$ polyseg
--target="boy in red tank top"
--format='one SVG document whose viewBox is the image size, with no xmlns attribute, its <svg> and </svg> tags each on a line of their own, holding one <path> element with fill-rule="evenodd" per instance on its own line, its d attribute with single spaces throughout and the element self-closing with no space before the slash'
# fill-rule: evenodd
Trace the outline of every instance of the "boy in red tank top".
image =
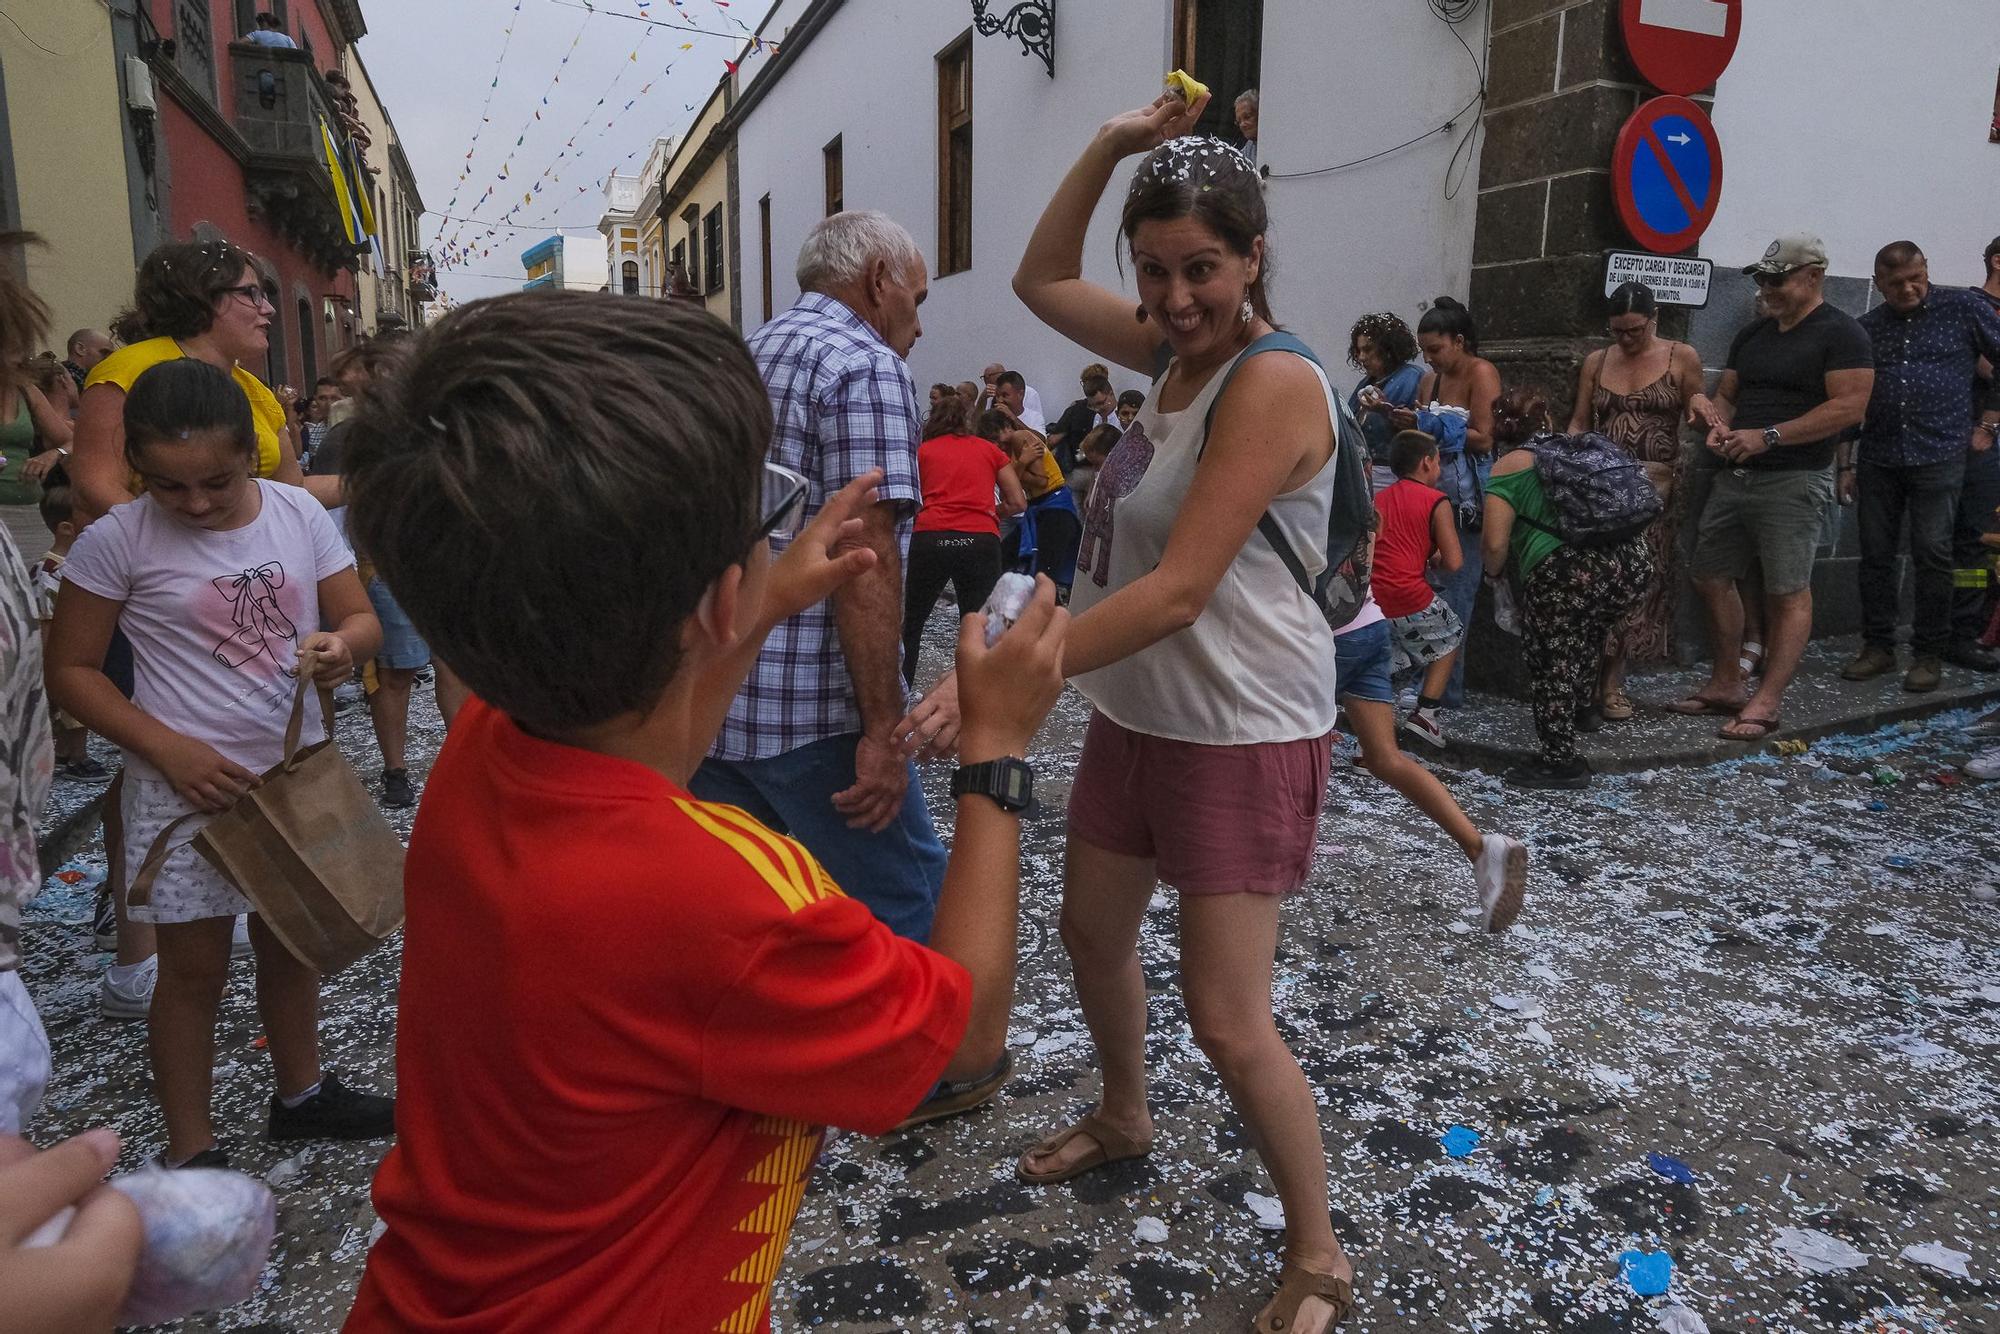
<svg viewBox="0 0 2000 1334">
<path fill-rule="evenodd" d="M 1456 615 L 1426 578 L 1432 568 L 1445 575 L 1461 568 L 1462 553 L 1447 497 L 1434 486 L 1441 472 L 1437 440 L 1425 433 L 1412 430 L 1399 433 L 1390 443 L 1389 462 L 1398 479 L 1374 498 L 1380 521 L 1371 579 L 1374 598 L 1389 621 L 1400 657 L 1425 669 L 1417 705 L 1401 729 L 1440 748 L 1446 741 L 1436 713 L 1465 631 Z"/>
</svg>

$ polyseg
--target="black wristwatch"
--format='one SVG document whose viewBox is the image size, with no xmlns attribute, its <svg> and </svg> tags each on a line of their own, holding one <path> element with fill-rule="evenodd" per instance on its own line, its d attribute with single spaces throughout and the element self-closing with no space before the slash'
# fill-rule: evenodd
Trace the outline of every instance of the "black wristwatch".
<svg viewBox="0 0 2000 1334">
<path fill-rule="evenodd" d="M 1775 448 L 1782 443 L 1781 433 L 1776 426 L 1764 428 L 1763 434 L 1763 440 L 1766 446 Z"/>
<path fill-rule="evenodd" d="M 1013 756 L 998 759 L 957 769 L 949 788 L 954 799 L 969 795 L 983 796 L 990 799 L 1004 811 L 1017 814 L 1027 809 L 1033 800 L 1033 772 L 1025 760 Z"/>
</svg>

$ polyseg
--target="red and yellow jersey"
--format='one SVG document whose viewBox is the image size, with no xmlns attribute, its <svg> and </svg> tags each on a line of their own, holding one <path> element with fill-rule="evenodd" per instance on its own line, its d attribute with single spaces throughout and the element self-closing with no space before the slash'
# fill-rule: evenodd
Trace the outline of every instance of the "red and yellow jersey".
<svg viewBox="0 0 2000 1334">
<path fill-rule="evenodd" d="M 477 700 L 459 718 L 429 782 L 411 844 L 397 1050 L 398 1139 L 377 1173 L 373 1201 L 388 1229 L 372 1249 L 348 1330 L 768 1330 L 770 1288 L 826 1124 L 880 1134 L 907 1115 L 937 1080 L 969 1021 L 970 981 L 959 965 L 894 935 L 836 887 L 805 849 L 734 808 L 702 802 L 645 766 L 535 739 Z"/>
</svg>

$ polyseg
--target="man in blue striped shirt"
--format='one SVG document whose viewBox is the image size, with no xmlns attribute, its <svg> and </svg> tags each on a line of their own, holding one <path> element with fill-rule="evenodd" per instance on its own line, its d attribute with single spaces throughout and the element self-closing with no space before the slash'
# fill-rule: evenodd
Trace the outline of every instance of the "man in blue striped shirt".
<svg viewBox="0 0 2000 1334">
<path fill-rule="evenodd" d="M 770 396 L 776 424 L 769 459 L 808 481 L 806 520 L 847 483 L 873 469 L 884 474 L 863 535 L 878 557 L 873 569 L 772 632 L 691 787 L 700 798 L 738 805 L 770 827 L 802 841 L 841 887 L 901 936 L 926 941 L 946 861 L 912 766 L 893 737 L 907 704 L 900 666 L 904 560 L 922 495 L 917 464 L 921 418 L 905 358 L 922 331 L 917 308 L 928 294 L 925 259 L 905 228 L 877 212 L 843 212 L 819 222 L 803 245 L 798 264 L 799 300 L 747 338 Z"/>
</svg>

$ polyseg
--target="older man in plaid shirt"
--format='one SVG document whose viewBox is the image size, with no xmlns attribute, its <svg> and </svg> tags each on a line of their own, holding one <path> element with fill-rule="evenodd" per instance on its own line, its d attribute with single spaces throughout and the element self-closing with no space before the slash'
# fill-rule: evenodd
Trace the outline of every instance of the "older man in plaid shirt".
<svg viewBox="0 0 2000 1334">
<path fill-rule="evenodd" d="M 770 827 L 802 841 L 842 888 L 901 936 L 926 941 L 946 861 L 911 764 L 895 740 L 906 702 L 900 669 L 903 565 L 921 493 L 917 465 L 920 425 L 914 387 L 904 359 L 921 332 L 917 308 L 927 293 L 926 262 L 908 231 L 878 212 L 846 212 L 827 218 L 808 236 L 798 263 L 801 298 L 747 340 L 769 391 L 776 421 L 769 461 L 803 475 L 809 487 L 808 517 L 845 484 L 875 468 L 885 474 L 864 535 L 879 557 L 874 569 L 772 632 L 691 787 L 698 797 L 737 805 Z"/>
</svg>

